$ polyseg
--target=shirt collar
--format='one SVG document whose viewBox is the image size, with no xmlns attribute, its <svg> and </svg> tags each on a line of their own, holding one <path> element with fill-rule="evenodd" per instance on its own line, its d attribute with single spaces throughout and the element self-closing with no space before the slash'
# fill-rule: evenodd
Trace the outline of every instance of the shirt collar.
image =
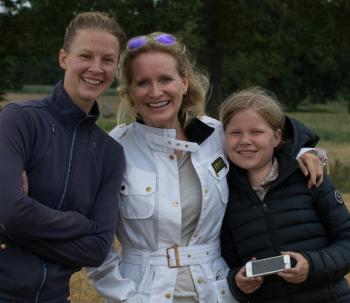
<svg viewBox="0 0 350 303">
<path fill-rule="evenodd" d="M 97 102 L 94 103 L 92 108 L 89 114 L 87 114 L 83 111 L 75 104 L 66 91 L 63 86 L 63 82 L 61 80 L 54 88 L 48 98 L 49 109 L 62 121 L 66 124 L 70 125 L 75 126 L 83 120 L 85 119 L 87 122 L 94 123 L 98 118 L 100 113 L 99 108 Z"/>
</svg>

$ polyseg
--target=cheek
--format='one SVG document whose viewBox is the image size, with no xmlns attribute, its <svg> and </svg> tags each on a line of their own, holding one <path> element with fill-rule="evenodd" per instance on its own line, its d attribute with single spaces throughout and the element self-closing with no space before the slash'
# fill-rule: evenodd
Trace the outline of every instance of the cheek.
<svg viewBox="0 0 350 303">
<path fill-rule="evenodd" d="M 234 148 L 236 144 L 236 140 L 235 140 L 231 137 L 230 136 L 226 136 L 225 141 L 225 148 L 227 152 L 229 152 Z"/>
</svg>

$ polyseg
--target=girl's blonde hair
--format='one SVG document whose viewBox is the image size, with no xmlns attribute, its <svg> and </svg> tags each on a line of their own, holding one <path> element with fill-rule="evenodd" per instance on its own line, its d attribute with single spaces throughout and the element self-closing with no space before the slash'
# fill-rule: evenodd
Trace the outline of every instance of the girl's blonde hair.
<svg viewBox="0 0 350 303">
<path fill-rule="evenodd" d="M 197 116 L 205 114 L 205 100 L 209 85 L 209 81 L 207 75 L 200 72 L 190 60 L 189 55 L 184 44 L 177 38 L 173 44 L 169 45 L 164 45 L 156 41 L 154 37 L 158 36 L 166 33 L 155 32 L 143 37 L 148 40 L 141 46 L 134 49 L 126 48 L 122 54 L 117 77 L 119 81 L 118 92 L 121 102 L 118 111 L 118 122 L 124 122 L 126 114 L 125 109 L 129 115 L 132 122 L 135 121 L 138 116 L 132 99 L 130 93 L 130 88 L 132 80 L 131 63 L 135 58 L 144 53 L 157 52 L 162 52 L 170 55 L 176 60 L 177 66 L 177 70 L 180 76 L 188 80 L 188 88 L 186 93 L 183 97 L 179 115 L 183 127 L 186 127 L 190 119 Z"/>
<path fill-rule="evenodd" d="M 229 122 L 234 115 L 243 110 L 251 109 L 255 111 L 264 118 L 273 130 L 283 130 L 285 116 L 280 104 L 276 98 L 270 93 L 263 89 L 259 87 L 253 87 L 233 93 L 220 105 L 220 119 L 225 130 Z"/>
</svg>

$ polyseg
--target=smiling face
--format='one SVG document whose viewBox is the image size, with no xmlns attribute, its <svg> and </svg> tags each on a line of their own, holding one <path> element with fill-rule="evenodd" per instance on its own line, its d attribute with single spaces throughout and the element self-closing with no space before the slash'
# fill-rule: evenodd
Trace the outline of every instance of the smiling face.
<svg viewBox="0 0 350 303">
<path fill-rule="evenodd" d="M 226 144 L 226 150 L 228 155 L 232 162 L 238 166 L 247 170 L 249 175 L 256 173 L 265 177 L 270 172 L 272 165 L 272 161 L 274 149 L 278 146 L 281 141 L 281 129 L 274 131 L 264 118 L 255 111 L 251 109 L 246 109 L 235 114 L 228 123 L 225 130 Z"/>
<path fill-rule="evenodd" d="M 120 48 L 119 43 L 116 37 L 106 32 L 95 30 L 79 30 L 71 44 L 69 51 L 61 49 L 59 55 L 59 61 L 61 68 L 65 70 L 64 83 L 64 88 L 77 106 L 87 113 L 89 112 L 96 99 L 110 87 L 115 77 Z"/>
<path fill-rule="evenodd" d="M 142 117 L 146 125 L 161 128 L 173 128 L 178 129 L 180 125 L 178 118 L 178 114 L 182 103 L 183 95 L 187 92 L 188 83 L 187 79 L 180 76 L 177 69 L 176 60 L 170 55 L 164 52 L 155 52 L 142 53 L 132 60 L 130 67 L 131 75 L 130 94 L 136 110 Z"/>
</svg>

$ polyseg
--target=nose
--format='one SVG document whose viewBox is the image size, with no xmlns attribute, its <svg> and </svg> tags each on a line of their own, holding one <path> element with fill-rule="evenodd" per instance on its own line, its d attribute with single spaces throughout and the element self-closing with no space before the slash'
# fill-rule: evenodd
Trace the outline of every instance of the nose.
<svg viewBox="0 0 350 303">
<path fill-rule="evenodd" d="M 91 63 L 89 67 L 89 70 L 93 72 L 99 73 L 103 72 L 101 60 L 97 58 L 95 58 L 95 59 L 91 61 Z"/>
<path fill-rule="evenodd" d="M 243 133 L 241 136 L 241 138 L 240 143 L 243 144 L 247 145 L 251 144 L 251 138 L 249 134 L 247 134 Z"/>
<path fill-rule="evenodd" d="M 152 85 L 150 87 L 149 95 L 154 98 L 156 98 L 162 95 L 163 92 L 159 84 L 157 83 L 152 83 Z"/>
</svg>

